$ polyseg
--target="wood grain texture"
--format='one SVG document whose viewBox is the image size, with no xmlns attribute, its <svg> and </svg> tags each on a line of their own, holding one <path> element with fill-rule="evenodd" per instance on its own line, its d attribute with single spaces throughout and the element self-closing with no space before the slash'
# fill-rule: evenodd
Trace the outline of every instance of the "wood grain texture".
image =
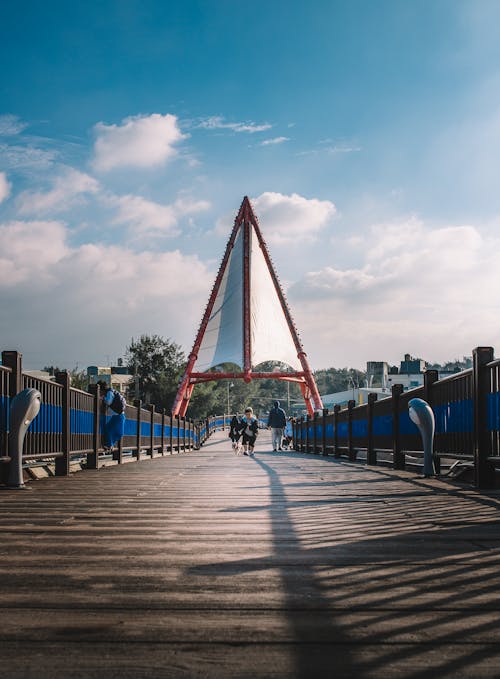
<svg viewBox="0 0 500 679">
<path fill-rule="evenodd" d="M 437 480 L 418 479 L 412 474 L 297 453 L 272 453 L 266 431 L 261 434 L 255 458 L 235 457 L 223 432 L 216 435 L 199 451 L 32 482 L 30 492 L 0 492 L 0 626 L 1 650 L 0 677 L 96 677 L 385 677 L 498 677 L 500 673 L 500 505 L 498 493 L 481 493 Z"/>
</svg>

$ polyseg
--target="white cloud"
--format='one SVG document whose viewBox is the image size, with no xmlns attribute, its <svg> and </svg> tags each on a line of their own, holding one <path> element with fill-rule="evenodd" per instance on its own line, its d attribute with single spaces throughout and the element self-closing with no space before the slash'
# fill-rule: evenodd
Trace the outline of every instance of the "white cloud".
<svg viewBox="0 0 500 679">
<path fill-rule="evenodd" d="M 335 205 L 328 200 L 308 199 L 295 193 L 289 195 L 273 192 L 266 192 L 251 201 L 252 203 L 266 238 L 270 242 L 281 243 L 289 241 L 297 242 L 305 240 L 315 240 L 320 230 L 334 217 L 336 210 Z"/>
<path fill-rule="evenodd" d="M 68 167 L 64 169 L 63 173 L 53 181 L 53 187 L 50 191 L 44 192 L 25 191 L 20 194 L 17 199 L 19 214 L 24 215 L 55 213 L 64 212 L 78 203 L 82 202 L 84 194 L 96 194 L 99 189 L 99 183 L 89 175 Z"/>
<path fill-rule="evenodd" d="M 9 197 L 11 189 L 11 184 L 8 182 L 6 173 L 0 171 L 0 203 Z"/>
<path fill-rule="evenodd" d="M 16 135 L 20 133 L 28 127 L 28 124 L 22 121 L 21 121 L 19 117 L 11 114 L 7 114 L 3 115 L 0 115 L 0 136 L 11 136 Z"/>
<path fill-rule="evenodd" d="M 60 260 L 67 252 L 65 241 L 65 228 L 62 223 L 55 221 L 11 221 L 0 226 L 0 290 L 26 284 L 34 289 L 39 287 L 51 274 L 50 267 Z M 27 298 L 27 309 L 31 308 L 31 304 Z M 8 303 L 6 297 L 3 302 Z"/>
<path fill-rule="evenodd" d="M 162 205 L 135 195 L 127 195 L 121 196 L 109 195 L 103 200 L 107 205 L 117 209 L 117 214 L 113 219 L 113 223 L 121 223 L 130 225 L 129 234 L 134 238 L 157 236 L 173 236 L 178 234 L 177 225 L 180 218 L 184 216 L 206 210 L 210 207 L 210 202 L 201 200 L 197 201 L 184 199 L 179 199 L 170 205 Z"/>
<path fill-rule="evenodd" d="M 225 121 L 222 116 L 212 116 L 200 122 L 197 127 L 205 129 L 227 129 L 236 132 L 244 132 L 252 134 L 258 132 L 266 131 L 272 127 L 272 125 L 268 123 L 258 124 L 250 121 L 229 123 Z"/>
<path fill-rule="evenodd" d="M 344 269 L 328 267 L 310 273 L 290 287 L 289 293 L 308 352 L 308 345 L 315 347 L 315 366 L 340 365 L 363 366 L 367 360 L 385 360 L 396 363 L 406 351 L 428 360 L 441 361 L 470 353 L 473 347 L 483 344 L 495 346 L 500 335 L 497 292 L 500 281 L 500 257 L 499 243 L 483 236 L 477 228 L 469 225 L 431 229 L 419 220 L 413 218 L 398 224 L 377 225 L 371 229 L 362 246 L 363 265 L 358 268 Z"/>
<path fill-rule="evenodd" d="M 280 144 L 282 143 L 290 140 L 290 138 L 282 136 L 281 136 L 265 140 L 260 143 L 261 146 L 263 146 Z"/>
<path fill-rule="evenodd" d="M 2 160 L 2 165 L 6 168 L 16 170 L 46 170 L 52 167 L 54 162 L 58 155 L 57 151 L 53 149 L 48 150 L 35 147 L 31 145 L 23 146 L 19 144 L 14 145 L 0 144 L 0 156 Z"/>
<path fill-rule="evenodd" d="M 122 167 L 136 167 L 147 168 L 162 165 L 177 154 L 175 145 L 187 137 L 179 129 L 177 117 L 170 114 L 152 114 L 148 116 L 141 116 L 129 117 L 123 120 L 121 125 L 107 125 L 101 122 L 95 125 L 94 166 L 97 170 L 103 172 Z"/>
<path fill-rule="evenodd" d="M 16 348 L 23 352 L 27 367 L 40 367 L 49 363 L 67 367 L 100 364 L 107 354 L 114 357 L 121 355 L 132 337 L 145 333 L 157 333 L 190 347 L 209 290 L 213 282 L 213 275 L 196 256 L 186 256 L 178 251 L 164 252 L 143 251 L 138 253 L 124 247 L 89 244 L 73 247 L 68 246 L 66 226 L 58 221 L 0 223 L 0 316 L 2 320 L 2 348 Z"/>
</svg>

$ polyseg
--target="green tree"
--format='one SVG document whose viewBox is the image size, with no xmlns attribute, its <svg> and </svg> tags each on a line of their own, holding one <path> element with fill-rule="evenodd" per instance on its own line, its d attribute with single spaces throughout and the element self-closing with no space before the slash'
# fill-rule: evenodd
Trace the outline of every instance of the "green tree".
<svg viewBox="0 0 500 679">
<path fill-rule="evenodd" d="M 132 339 L 131 344 L 126 348 L 125 359 L 129 372 L 138 379 L 138 392 L 133 395 L 147 403 L 153 403 L 156 407 L 170 409 L 174 400 L 185 363 L 185 358 L 181 347 L 169 339 L 165 339 L 157 335 L 141 335 L 138 340 Z"/>
</svg>

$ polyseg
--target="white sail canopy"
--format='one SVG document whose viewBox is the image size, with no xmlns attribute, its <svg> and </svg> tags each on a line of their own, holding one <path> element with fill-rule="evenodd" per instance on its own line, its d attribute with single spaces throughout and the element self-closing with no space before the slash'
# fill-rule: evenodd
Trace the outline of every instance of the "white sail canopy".
<svg viewBox="0 0 500 679">
<path fill-rule="evenodd" d="M 243 363 L 243 321 L 242 317 L 243 303 L 243 232 L 240 228 L 226 266 L 221 283 L 198 354 L 198 359 L 195 364 L 195 370 L 201 372 L 208 370 L 212 367 L 224 363 L 234 363 L 242 369 Z"/>
<path fill-rule="evenodd" d="M 198 372 L 206 371 L 223 363 L 233 363 L 243 370 L 244 358 L 244 246 L 243 225 L 240 225 L 232 250 L 230 254 L 203 338 L 194 370 Z M 300 371 L 301 366 L 292 336 L 254 227 L 250 225 L 250 240 L 249 244 L 250 264 L 250 325 L 251 361 L 252 368 L 264 361 L 274 360 L 283 362 Z"/>
<path fill-rule="evenodd" d="M 250 325 L 252 366 L 256 366 L 262 362 L 271 360 L 280 361 L 289 365 L 295 369 L 301 370 L 301 364 L 297 357 L 297 351 L 270 273 L 253 226 L 251 230 L 251 272 L 250 276 L 251 306 L 251 320 Z"/>
</svg>

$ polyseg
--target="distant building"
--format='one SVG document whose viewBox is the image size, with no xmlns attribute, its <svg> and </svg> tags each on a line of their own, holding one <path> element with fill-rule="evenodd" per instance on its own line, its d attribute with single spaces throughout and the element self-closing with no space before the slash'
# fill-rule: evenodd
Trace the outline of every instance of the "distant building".
<svg viewBox="0 0 500 679">
<path fill-rule="evenodd" d="M 89 366 L 87 369 L 87 373 L 89 384 L 94 384 L 101 380 L 106 382 L 110 387 L 122 393 L 126 394 L 134 381 L 134 376 L 129 374 L 125 366 L 120 365 L 118 366 L 107 367 L 97 366 Z"/>
<path fill-rule="evenodd" d="M 363 387 L 353 385 L 344 391 L 331 394 L 326 394 L 321 396 L 325 408 L 332 409 L 335 404 L 346 408 L 349 400 L 353 400 L 358 404 L 363 404 L 367 402 L 369 393 L 377 393 L 379 399 L 391 396 L 391 387 L 396 384 L 402 384 L 404 391 L 422 386 L 424 382 L 424 375 L 428 364 L 422 359 L 413 357 L 409 354 L 405 354 L 399 366 L 390 366 L 387 362 L 379 361 L 367 361 L 366 383 Z M 441 379 L 456 372 L 456 369 L 451 371 L 439 371 L 437 376 Z"/>
</svg>

